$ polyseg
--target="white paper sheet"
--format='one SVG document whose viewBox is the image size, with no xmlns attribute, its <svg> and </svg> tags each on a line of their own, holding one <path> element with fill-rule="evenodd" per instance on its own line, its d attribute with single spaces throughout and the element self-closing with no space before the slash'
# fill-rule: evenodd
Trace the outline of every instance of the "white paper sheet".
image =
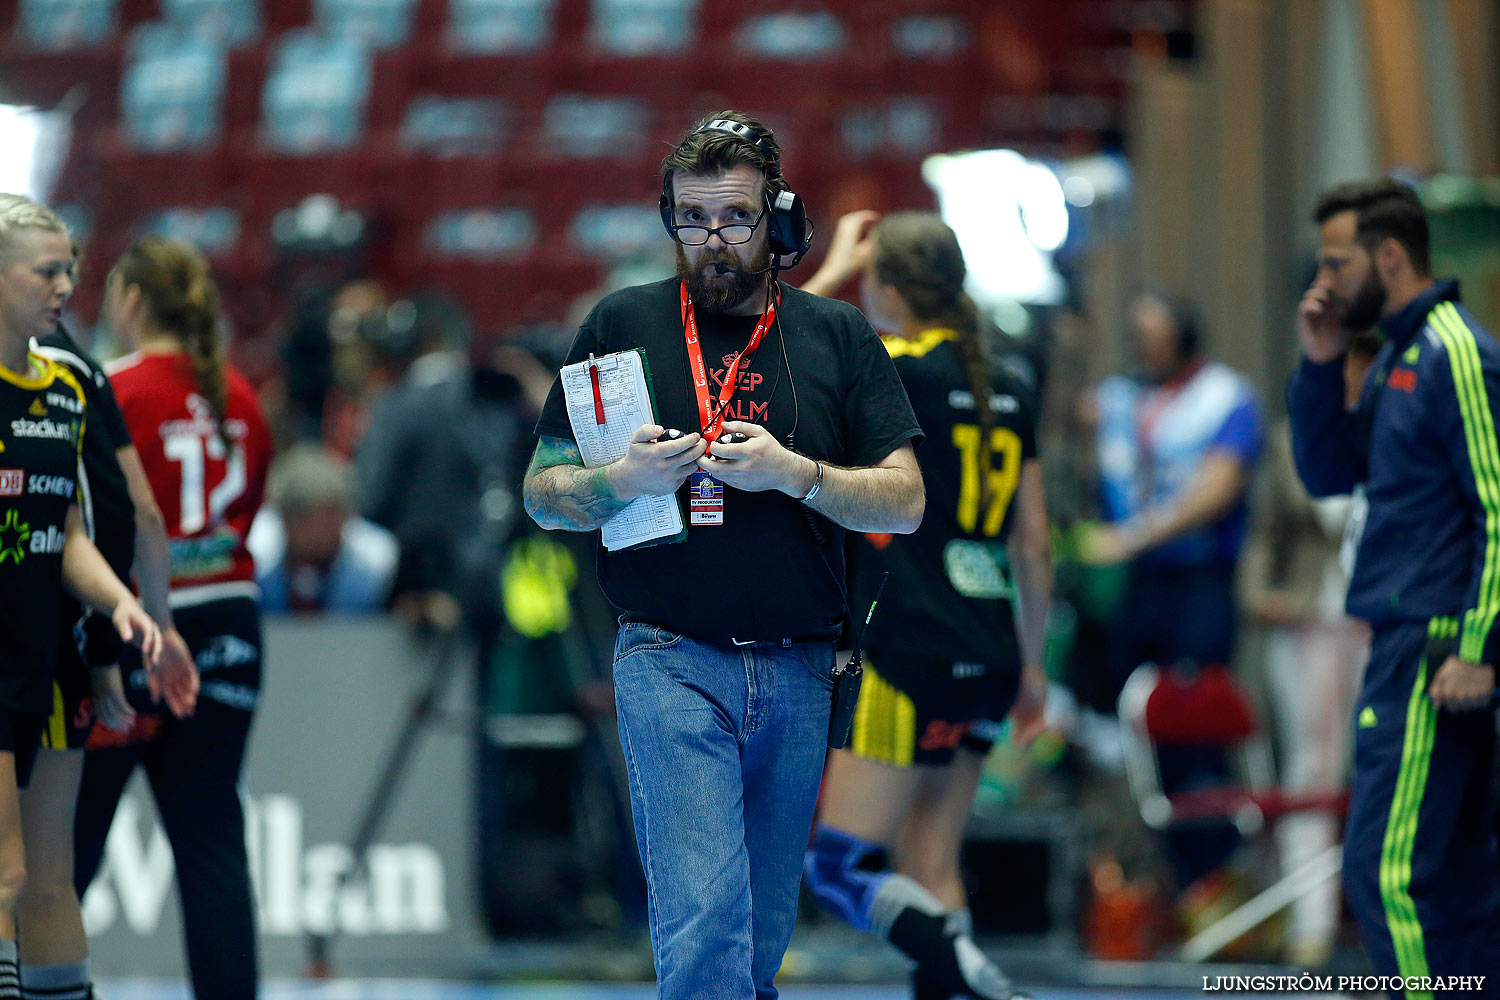
<svg viewBox="0 0 1500 1000">
<path fill-rule="evenodd" d="M 641 351 L 628 351 L 603 356 L 563 367 L 560 372 L 568 416 L 585 466 L 593 469 L 624 457 L 636 428 L 655 422 Z M 675 495 L 638 497 L 602 526 L 601 537 L 606 549 L 613 551 L 681 533 L 683 527 L 681 512 Z M 597 365 L 600 391 L 606 422 L 598 425 L 590 371 L 591 365 Z"/>
</svg>

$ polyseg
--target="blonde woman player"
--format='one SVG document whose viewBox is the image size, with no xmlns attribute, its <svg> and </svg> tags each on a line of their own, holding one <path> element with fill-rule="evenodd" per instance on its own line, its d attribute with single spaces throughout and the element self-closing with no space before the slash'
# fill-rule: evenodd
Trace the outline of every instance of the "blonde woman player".
<svg viewBox="0 0 1500 1000">
<path fill-rule="evenodd" d="M 120 639 L 140 644 L 144 662 L 155 667 L 163 643 L 160 630 L 90 540 L 79 504 L 80 452 L 89 417 L 86 393 L 72 373 L 33 350 L 33 340 L 55 332 L 73 287 L 74 249 L 66 228 L 52 211 L 20 196 L 0 195 L 0 595 L 0 779 L 0 998 L 22 997 L 16 944 L 18 900 L 26 885 L 31 845 L 39 856 L 48 846 L 37 837 L 30 846 L 24 840 L 22 790 L 28 785 L 44 731 L 56 706 L 54 691 L 64 587 L 80 601 L 107 614 Z M 48 934 L 33 932 L 43 945 Z"/>
</svg>

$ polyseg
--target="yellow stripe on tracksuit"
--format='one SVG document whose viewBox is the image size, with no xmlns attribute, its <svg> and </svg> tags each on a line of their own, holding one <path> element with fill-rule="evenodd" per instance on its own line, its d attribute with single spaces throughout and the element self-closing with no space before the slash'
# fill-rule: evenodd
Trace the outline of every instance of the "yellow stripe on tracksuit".
<svg viewBox="0 0 1500 1000">
<path fill-rule="evenodd" d="M 916 711 L 911 699 L 882 678 L 867 664 L 865 669 L 854 721 L 850 748 L 855 754 L 878 762 L 905 767 L 912 766 L 916 741 Z"/>
<path fill-rule="evenodd" d="M 1426 692 L 1429 665 L 1424 654 L 1408 702 L 1400 764 L 1382 847 L 1379 871 L 1379 887 L 1398 968 L 1402 977 L 1429 976 L 1424 934 L 1410 889 L 1412 864 L 1419 816 L 1430 769 L 1435 736 L 1436 710 Z M 1458 619 L 1440 617 L 1429 620 L 1428 637 L 1433 640 L 1452 639 L 1460 633 Z M 1406 991 L 1407 1000 L 1432 1000 L 1431 991 Z"/>
<path fill-rule="evenodd" d="M 43 749 L 60 750 L 68 750 L 67 727 L 67 720 L 63 696 L 59 683 L 53 682 L 53 707 L 42 736 L 42 745 Z"/>
<path fill-rule="evenodd" d="M 1447 349 L 1471 466 L 1479 499 L 1485 514 L 1485 554 L 1475 606 L 1464 613 L 1458 653 L 1463 660 L 1475 663 L 1483 662 L 1486 640 L 1500 610 L 1500 451 L 1475 337 L 1451 302 L 1442 302 L 1429 315 L 1429 324 Z"/>
</svg>

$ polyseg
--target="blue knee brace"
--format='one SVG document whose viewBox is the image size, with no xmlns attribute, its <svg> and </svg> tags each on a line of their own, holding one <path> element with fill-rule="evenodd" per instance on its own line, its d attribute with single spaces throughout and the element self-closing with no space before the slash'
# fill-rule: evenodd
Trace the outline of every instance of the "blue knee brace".
<svg viewBox="0 0 1500 1000">
<path fill-rule="evenodd" d="M 879 889 L 891 876 L 891 871 L 861 869 L 861 863 L 884 851 L 879 846 L 868 843 L 819 822 L 804 858 L 804 873 L 815 898 L 830 912 L 862 931 L 871 931 L 870 912 L 871 906 Z"/>
</svg>

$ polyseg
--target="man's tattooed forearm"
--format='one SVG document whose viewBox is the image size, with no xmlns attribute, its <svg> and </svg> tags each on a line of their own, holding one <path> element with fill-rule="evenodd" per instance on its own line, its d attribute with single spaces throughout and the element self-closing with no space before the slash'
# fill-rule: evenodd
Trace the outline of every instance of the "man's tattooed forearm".
<svg viewBox="0 0 1500 1000">
<path fill-rule="evenodd" d="M 604 468 L 584 469 L 581 465 L 581 457 L 575 444 L 561 439 L 544 437 L 539 443 L 524 483 L 524 501 L 527 512 L 542 528 L 585 531 L 596 529 L 626 506 L 627 502 L 616 498 Z"/>
</svg>

